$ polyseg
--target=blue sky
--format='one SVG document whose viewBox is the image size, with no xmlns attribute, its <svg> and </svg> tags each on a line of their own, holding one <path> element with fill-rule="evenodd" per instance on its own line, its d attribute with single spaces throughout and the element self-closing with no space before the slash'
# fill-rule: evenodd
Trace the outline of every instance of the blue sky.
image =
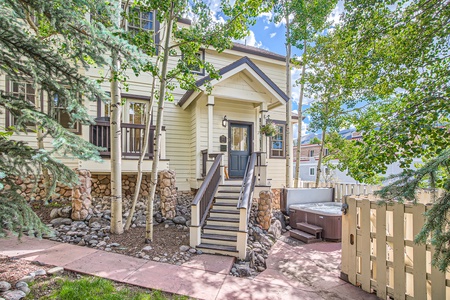
<svg viewBox="0 0 450 300">
<path fill-rule="evenodd" d="M 237 42 L 264 49 L 283 55 L 286 55 L 285 40 L 285 21 L 278 24 L 271 22 L 272 14 L 270 13 L 266 13 L 257 18 L 256 24 L 251 27 L 249 35 L 244 39 Z M 299 87 L 295 85 L 295 81 L 299 78 L 300 70 L 291 70 L 293 87 L 292 88 L 293 111 L 297 113 L 298 109 Z M 328 18 L 332 23 L 337 23 L 340 15 L 343 11 L 343 2 L 339 0 L 339 2 Z M 294 47 L 292 49 L 292 57 L 296 56 L 301 56 L 302 51 Z M 309 107 L 309 102 L 313 101 L 313 99 L 304 99 L 304 101 L 303 110 Z M 305 131 L 309 119 L 306 119 L 303 125 L 303 131 Z M 294 131 L 295 139 L 297 136 L 297 129 L 295 126 Z M 285 89 L 285 87 L 281 87 L 280 88 Z"/>
</svg>

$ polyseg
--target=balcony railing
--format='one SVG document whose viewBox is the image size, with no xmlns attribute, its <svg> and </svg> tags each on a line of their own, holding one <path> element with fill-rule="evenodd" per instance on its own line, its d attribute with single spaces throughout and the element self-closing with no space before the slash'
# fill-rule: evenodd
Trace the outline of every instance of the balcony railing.
<svg viewBox="0 0 450 300">
<path fill-rule="evenodd" d="M 139 157 L 144 143 L 144 131 L 145 125 L 136 124 L 122 123 L 121 125 L 122 147 L 122 157 L 126 158 L 129 157 Z M 111 153 L 111 147 L 110 124 L 108 121 L 99 121 L 94 125 L 90 125 L 90 142 L 99 147 L 106 148 L 99 154 L 104 157 L 110 157 Z M 154 144 L 153 142 L 154 138 L 155 126 L 151 126 L 150 131 L 147 137 L 149 140 L 148 147 L 145 158 L 152 159 L 154 155 Z"/>
</svg>

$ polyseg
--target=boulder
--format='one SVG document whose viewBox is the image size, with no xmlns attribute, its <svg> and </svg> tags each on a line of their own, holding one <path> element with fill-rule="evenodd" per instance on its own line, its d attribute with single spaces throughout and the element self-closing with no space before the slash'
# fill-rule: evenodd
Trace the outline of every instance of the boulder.
<svg viewBox="0 0 450 300">
<path fill-rule="evenodd" d="M 275 239 L 277 239 L 281 236 L 282 232 L 282 226 L 281 222 L 277 219 L 275 219 L 270 226 L 269 230 L 268 228 L 268 233 L 272 234 L 273 235 Z"/>
<path fill-rule="evenodd" d="M 19 300 L 25 297 L 26 297 L 26 295 L 23 291 L 17 290 L 10 290 L 1 294 L 1 298 L 2 297 L 6 300 Z"/>
<path fill-rule="evenodd" d="M 177 217 L 173 218 L 173 222 L 176 224 L 178 224 L 185 225 L 186 223 L 186 218 L 183 216 L 175 216 Z"/>
<path fill-rule="evenodd" d="M 0 281 L 0 292 L 4 292 L 9 290 L 11 288 L 11 284 L 5 281 Z"/>
</svg>

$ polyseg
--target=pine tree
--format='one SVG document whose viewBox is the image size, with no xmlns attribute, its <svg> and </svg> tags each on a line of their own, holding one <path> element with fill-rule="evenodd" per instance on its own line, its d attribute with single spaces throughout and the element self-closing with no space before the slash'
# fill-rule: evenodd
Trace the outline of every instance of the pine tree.
<svg viewBox="0 0 450 300">
<path fill-rule="evenodd" d="M 12 81 L 29 82 L 50 96 L 58 95 L 58 107 L 64 107 L 74 123 L 88 124 L 92 122 L 81 99 L 96 101 L 100 99 L 107 101 L 107 97 L 97 82 L 91 80 L 80 73 L 80 68 L 87 68 L 93 64 L 97 66 L 108 65 L 108 53 L 114 48 L 118 51 L 129 66 L 137 66 L 141 61 L 137 49 L 121 38 L 120 30 L 109 23 L 106 28 L 103 17 L 111 14 L 115 8 L 107 2 L 100 2 L 93 0 L 5 0 L 0 3 L 0 71 Z M 0 131 L 0 214 L 1 226 L 20 234 L 24 230 L 36 230 L 40 235 L 45 228 L 20 194 L 20 186 L 16 186 L 15 179 L 31 175 L 37 180 L 40 176 L 42 169 L 47 169 L 50 180 L 48 194 L 52 193 L 58 181 L 69 186 L 77 181 L 74 172 L 56 160 L 55 156 L 67 156 L 87 160 L 100 160 L 97 148 L 80 137 L 62 127 L 55 119 L 37 109 L 33 102 L 27 101 L 23 95 L 14 95 L 0 89 L 0 106 L 9 112 L 15 120 L 15 126 Z M 11 139 L 11 132 L 24 133 L 30 124 L 42 132 L 43 136 L 53 138 L 52 149 L 34 149 L 22 142 Z M 102 18 L 98 17 L 98 12 L 102 12 Z M 86 18 L 86 14 L 91 14 L 92 18 Z"/>
</svg>

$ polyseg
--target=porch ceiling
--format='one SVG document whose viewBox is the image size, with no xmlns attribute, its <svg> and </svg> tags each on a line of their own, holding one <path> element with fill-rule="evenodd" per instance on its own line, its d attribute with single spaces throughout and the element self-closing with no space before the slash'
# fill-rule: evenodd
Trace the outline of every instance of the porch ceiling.
<svg viewBox="0 0 450 300">
<path fill-rule="evenodd" d="M 219 71 L 222 77 L 218 80 L 212 80 L 211 84 L 213 88 L 211 95 L 220 98 L 249 102 L 257 104 L 266 102 L 270 108 L 285 104 L 288 99 L 287 95 L 263 72 L 247 57 L 243 58 L 223 68 Z M 199 91 L 190 90 L 179 100 L 178 105 L 185 109 L 193 102 L 197 100 L 206 90 L 205 83 L 210 79 L 209 75 L 196 82 Z"/>
</svg>

